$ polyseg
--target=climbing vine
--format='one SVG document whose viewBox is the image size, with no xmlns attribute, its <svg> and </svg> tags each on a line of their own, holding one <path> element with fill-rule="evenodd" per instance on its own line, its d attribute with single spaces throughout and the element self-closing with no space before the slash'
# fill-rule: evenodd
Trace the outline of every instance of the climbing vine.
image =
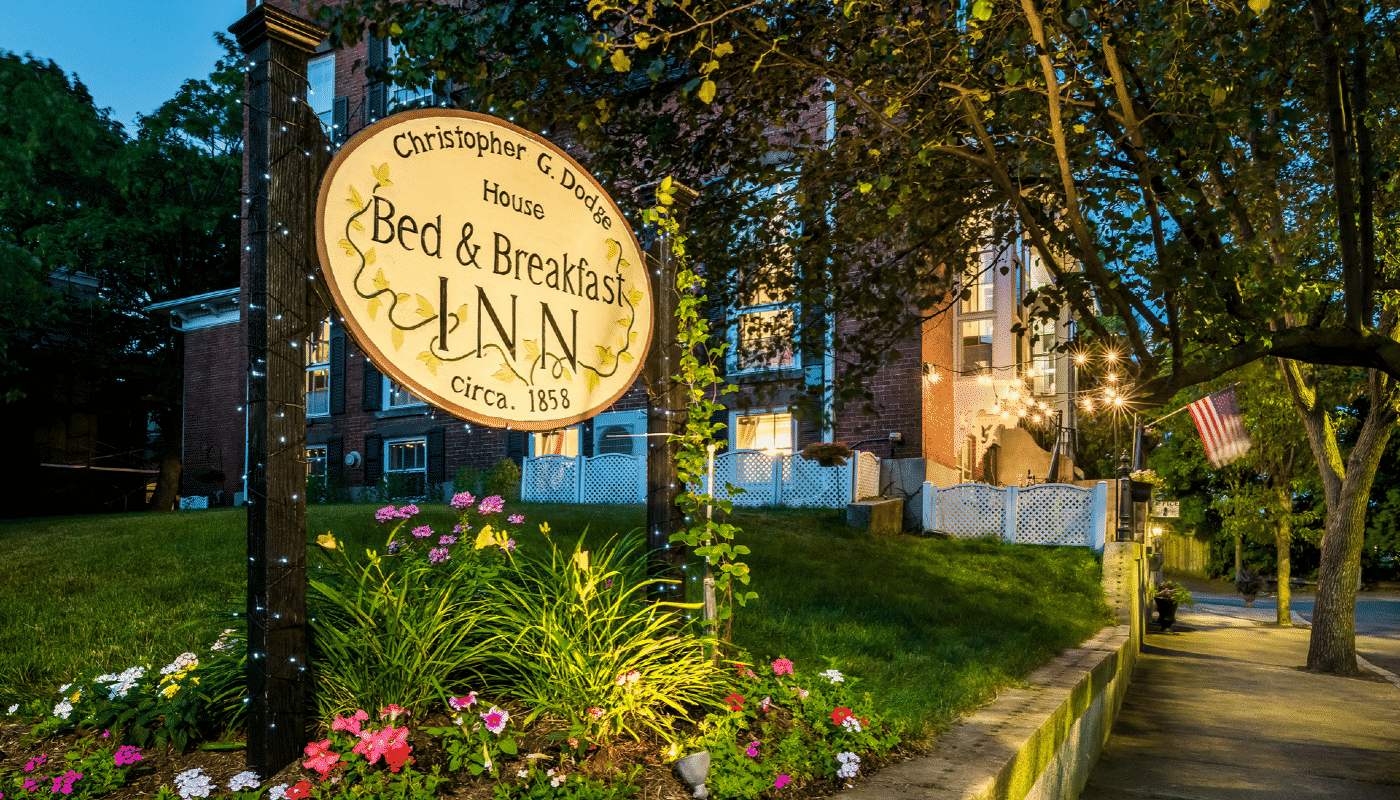
<svg viewBox="0 0 1400 800">
<path fill-rule="evenodd" d="M 670 178 L 665 178 L 657 189 L 658 205 L 645 213 L 646 221 L 669 233 L 671 252 L 677 265 L 675 287 L 679 295 L 676 313 L 677 341 L 682 352 L 676 377 L 686 390 L 687 406 L 684 429 L 672 437 L 679 443 L 678 476 L 683 490 L 676 502 L 690 522 L 686 529 L 671 536 L 671 542 L 685 543 L 694 555 L 704 558 L 706 593 L 713 591 L 717 597 L 706 597 L 706 626 L 717 628 L 723 623 L 723 641 L 731 641 L 733 606 L 744 606 L 758 595 L 747 588 L 751 579 L 749 566 L 739 559 L 750 553 L 749 547 L 734 542 L 740 528 L 728 522 L 714 521 L 709 509 L 721 509 L 725 521 L 732 510 L 731 494 L 739 491 L 727 483 L 721 497 L 705 490 L 710 451 L 723 424 L 712 422 L 713 416 L 724 409 L 718 398 L 737 389 L 732 385 L 724 385 L 716 365 L 729 345 L 723 344 L 711 346 L 709 321 L 703 314 L 705 279 L 691 267 L 685 248 L 685 238 L 670 210 L 675 190 Z"/>
</svg>

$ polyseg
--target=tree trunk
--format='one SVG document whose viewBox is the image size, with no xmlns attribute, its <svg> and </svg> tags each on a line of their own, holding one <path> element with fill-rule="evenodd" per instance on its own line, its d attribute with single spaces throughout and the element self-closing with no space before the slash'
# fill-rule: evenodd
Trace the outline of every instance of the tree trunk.
<svg viewBox="0 0 1400 800">
<path fill-rule="evenodd" d="M 1242 545 L 1243 535 L 1236 535 L 1235 540 L 1234 563 L 1234 580 L 1238 581 L 1242 573 Z"/>
<path fill-rule="evenodd" d="M 1277 516 L 1274 526 L 1275 541 L 1277 553 L 1277 624 L 1286 626 L 1291 624 L 1290 591 L 1291 569 L 1290 552 L 1291 528 L 1287 516 Z"/>
<path fill-rule="evenodd" d="M 175 509 L 179 488 L 181 468 L 180 446 L 178 442 L 162 455 L 157 483 L 148 510 L 162 512 L 171 512 Z"/>
</svg>

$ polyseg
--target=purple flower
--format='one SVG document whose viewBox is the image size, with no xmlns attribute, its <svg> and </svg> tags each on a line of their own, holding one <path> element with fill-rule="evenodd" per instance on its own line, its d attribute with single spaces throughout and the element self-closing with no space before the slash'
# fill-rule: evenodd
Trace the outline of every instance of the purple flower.
<svg viewBox="0 0 1400 800">
<path fill-rule="evenodd" d="M 134 746 L 122 746 L 114 755 L 114 764 L 117 766 L 123 766 L 135 763 L 143 759 L 142 755 L 139 748 Z"/>
<path fill-rule="evenodd" d="M 83 777 L 83 774 L 72 770 L 68 770 L 62 775 L 54 778 L 51 791 L 67 795 L 72 793 L 74 783 Z"/>
<path fill-rule="evenodd" d="M 410 504 L 400 508 L 397 513 L 401 518 L 406 519 L 418 514 L 420 510 L 415 504 Z"/>
<path fill-rule="evenodd" d="M 498 513 L 504 508 L 504 500 L 498 495 L 492 495 L 482 500 L 478 508 L 481 514 L 485 514 Z"/>
<path fill-rule="evenodd" d="M 389 555 L 395 555 L 402 547 L 404 543 L 397 541 L 392 541 L 388 544 L 387 551 Z"/>
<path fill-rule="evenodd" d="M 516 549 L 517 545 L 514 539 L 508 539 L 502 548 L 508 552 L 512 551 Z"/>
<path fill-rule="evenodd" d="M 457 537 L 450 535 L 442 535 L 439 540 L 439 545 L 444 546 L 455 544 L 457 541 Z"/>
<path fill-rule="evenodd" d="M 460 534 L 464 533 L 468 530 L 469 526 L 465 526 L 460 524 L 454 526 L 453 531 L 454 534 Z"/>
<path fill-rule="evenodd" d="M 376 521 L 382 523 L 390 521 L 398 517 L 398 513 L 394 506 L 390 505 L 376 511 L 375 515 Z"/>
<path fill-rule="evenodd" d="M 509 717 L 508 712 L 493 705 L 489 711 L 480 714 L 486 728 L 493 734 L 500 735 L 504 730 Z"/>
<path fill-rule="evenodd" d="M 515 524 L 520 524 L 524 522 L 524 516 L 521 514 L 515 514 L 508 517 L 508 522 Z"/>
<path fill-rule="evenodd" d="M 425 538 L 431 536 L 433 532 L 429 526 L 424 525 L 414 528 L 412 532 L 415 537 L 420 538 Z"/>
<path fill-rule="evenodd" d="M 752 758 L 757 757 L 758 753 L 758 749 L 761 743 L 757 740 L 753 740 L 748 745 L 745 750 L 746 755 Z"/>
<path fill-rule="evenodd" d="M 434 548 L 429 551 L 430 564 L 436 564 L 450 559 L 450 554 L 447 548 L 441 547 L 439 548 Z"/>
<path fill-rule="evenodd" d="M 461 492 L 454 495 L 450 503 L 453 508 L 459 510 L 465 509 L 473 505 L 477 499 L 469 492 Z"/>
</svg>

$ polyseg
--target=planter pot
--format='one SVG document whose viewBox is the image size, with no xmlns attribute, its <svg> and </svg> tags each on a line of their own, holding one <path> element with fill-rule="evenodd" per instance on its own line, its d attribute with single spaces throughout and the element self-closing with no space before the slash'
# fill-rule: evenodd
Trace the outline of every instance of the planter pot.
<svg viewBox="0 0 1400 800">
<path fill-rule="evenodd" d="M 1178 604 L 1170 599 L 1158 598 L 1154 598 L 1157 610 L 1159 624 L 1163 632 L 1170 630 L 1175 623 Z"/>
</svg>

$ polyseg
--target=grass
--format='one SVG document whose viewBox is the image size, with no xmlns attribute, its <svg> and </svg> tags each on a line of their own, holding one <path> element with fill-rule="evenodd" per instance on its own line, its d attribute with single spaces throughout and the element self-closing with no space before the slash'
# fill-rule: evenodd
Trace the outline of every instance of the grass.
<svg viewBox="0 0 1400 800">
<path fill-rule="evenodd" d="M 762 660 L 783 656 L 805 665 L 822 665 L 830 658 L 861 685 L 911 739 L 926 739 L 1060 651 L 1078 644 L 1110 621 L 1101 593 L 1099 562 L 1083 548 L 1050 548 L 905 536 L 871 537 L 846 529 L 842 511 L 769 509 L 735 512 L 759 597 L 735 617 L 734 644 Z M 117 671 L 139 662 L 168 660 L 182 651 L 206 648 L 219 628 L 218 612 L 241 608 L 246 561 L 245 516 L 240 508 L 161 515 L 135 514 L 17 520 L 0 523 L 0 704 L 52 694 L 57 686 L 90 669 Z M 589 528 L 600 538 L 644 525 L 644 508 L 516 503 L 506 510 L 527 515 L 520 547 L 539 547 L 536 524 L 547 520 L 561 545 Z M 330 530 L 353 555 L 368 547 L 383 552 L 386 531 L 374 522 L 370 505 L 312 506 L 308 512 L 308 538 Z M 456 516 L 446 505 L 425 505 L 422 520 L 439 530 L 449 529 Z"/>
</svg>

